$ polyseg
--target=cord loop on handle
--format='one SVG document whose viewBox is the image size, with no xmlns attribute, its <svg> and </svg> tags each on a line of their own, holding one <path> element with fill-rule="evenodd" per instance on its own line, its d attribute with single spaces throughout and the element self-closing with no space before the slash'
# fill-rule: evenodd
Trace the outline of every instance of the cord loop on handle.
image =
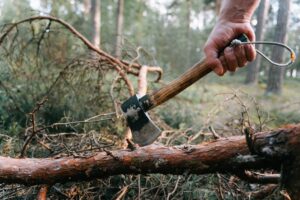
<svg viewBox="0 0 300 200">
<path fill-rule="evenodd" d="M 247 42 L 243 42 L 237 39 L 234 39 L 230 44 L 231 47 L 238 46 L 238 45 L 251 44 L 261 44 L 266 45 L 264 44 L 270 45 L 274 45 L 282 47 L 286 49 L 290 52 L 290 58 L 289 62 L 285 63 L 278 63 L 273 61 L 263 53 L 257 49 L 255 49 L 258 54 L 259 54 L 269 62 L 274 65 L 280 67 L 287 67 L 292 64 L 293 64 L 296 58 L 296 56 L 293 50 L 288 46 L 284 44 L 276 42 L 260 41 L 251 42 L 249 41 Z"/>
</svg>

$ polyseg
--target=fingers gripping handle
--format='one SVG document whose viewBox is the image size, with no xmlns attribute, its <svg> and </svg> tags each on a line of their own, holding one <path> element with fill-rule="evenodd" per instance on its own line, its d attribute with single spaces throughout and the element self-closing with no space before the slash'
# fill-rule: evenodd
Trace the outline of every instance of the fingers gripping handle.
<svg viewBox="0 0 300 200">
<path fill-rule="evenodd" d="M 160 89 L 146 96 L 148 102 L 146 103 L 145 110 L 149 110 L 161 104 L 175 96 L 188 87 L 198 80 L 200 79 L 212 71 L 212 69 L 208 62 L 207 63 L 206 59 L 202 59 L 201 61 L 195 64 L 187 71 L 179 77 Z M 243 34 L 244 35 L 242 35 L 235 40 L 238 40 L 244 42 L 248 41 L 248 40 L 247 36 Z M 141 101 L 143 102 L 142 98 Z"/>
</svg>

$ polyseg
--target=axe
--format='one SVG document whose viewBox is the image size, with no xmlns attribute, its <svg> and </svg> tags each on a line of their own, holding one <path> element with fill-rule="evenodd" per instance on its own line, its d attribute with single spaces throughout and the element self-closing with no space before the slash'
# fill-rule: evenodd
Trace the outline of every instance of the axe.
<svg viewBox="0 0 300 200">
<path fill-rule="evenodd" d="M 160 135 L 161 131 L 154 123 L 146 112 L 167 101 L 178 94 L 198 80 L 212 71 L 211 66 L 207 63 L 206 59 L 202 59 L 202 60 L 195 64 L 188 70 L 176 79 L 159 89 L 151 93 L 141 97 L 135 95 L 131 97 L 122 104 L 121 108 L 126 118 L 128 126 L 129 126 L 132 132 L 133 137 L 133 141 L 141 146 L 144 146 L 150 144 L 155 141 L 158 136 Z M 247 42 L 248 40 L 247 36 L 243 34 L 239 37 L 237 39 L 242 42 Z"/>
</svg>

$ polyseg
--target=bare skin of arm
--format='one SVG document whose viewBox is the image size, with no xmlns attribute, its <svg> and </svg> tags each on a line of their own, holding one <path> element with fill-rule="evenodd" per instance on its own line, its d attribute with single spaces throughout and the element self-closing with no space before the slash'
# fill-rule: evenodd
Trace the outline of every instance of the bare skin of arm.
<svg viewBox="0 0 300 200">
<path fill-rule="evenodd" d="M 248 61 L 253 61 L 256 56 L 255 48 L 251 45 L 242 45 L 235 47 L 226 47 L 231 41 L 239 36 L 243 33 L 247 35 L 250 41 L 255 41 L 255 35 L 250 23 L 251 18 L 254 12 L 260 1 L 258 0 L 223 0 L 222 3 L 220 13 L 217 22 L 210 35 L 205 45 L 204 50 L 207 60 L 211 65 L 215 73 L 221 76 L 228 70 L 234 72 L 238 67 L 242 67 L 246 65 Z M 224 50 L 222 56 L 219 55 L 222 50 Z"/>
</svg>

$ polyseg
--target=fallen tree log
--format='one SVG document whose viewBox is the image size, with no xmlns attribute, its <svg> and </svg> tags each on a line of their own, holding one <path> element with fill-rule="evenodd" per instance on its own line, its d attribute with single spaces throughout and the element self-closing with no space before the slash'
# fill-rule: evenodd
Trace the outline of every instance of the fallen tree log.
<svg viewBox="0 0 300 200">
<path fill-rule="evenodd" d="M 158 145 L 152 145 L 138 148 L 134 150 L 124 150 L 104 151 L 88 157 L 79 157 L 81 158 L 68 157 L 56 159 L 52 158 L 39 159 L 33 158 L 21 158 L 23 159 L 4 157 L 0 157 L 0 182 L 7 183 L 19 183 L 28 185 L 41 184 L 45 184 L 49 185 L 55 183 L 62 182 L 87 180 L 106 177 L 119 174 L 146 174 L 150 173 L 173 174 L 190 174 L 225 173 L 239 174 L 245 170 L 264 169 L 271 169 L 278 170 L 283 169 L 282 174 L 282 182 L 291 196 L 295 196 L 300 197 L 300 164 L 299 160 L 300 136 L 300 125 L 295 125 L 274 131 L 257 133 L 253 136 L 252 147 L 257 154 L 251 156 L 244 136 L 236 136 L 224 138 L 218 140 L 197 145 L 187 145 L 171 147 L 167 147 Z"/>
</svg>

